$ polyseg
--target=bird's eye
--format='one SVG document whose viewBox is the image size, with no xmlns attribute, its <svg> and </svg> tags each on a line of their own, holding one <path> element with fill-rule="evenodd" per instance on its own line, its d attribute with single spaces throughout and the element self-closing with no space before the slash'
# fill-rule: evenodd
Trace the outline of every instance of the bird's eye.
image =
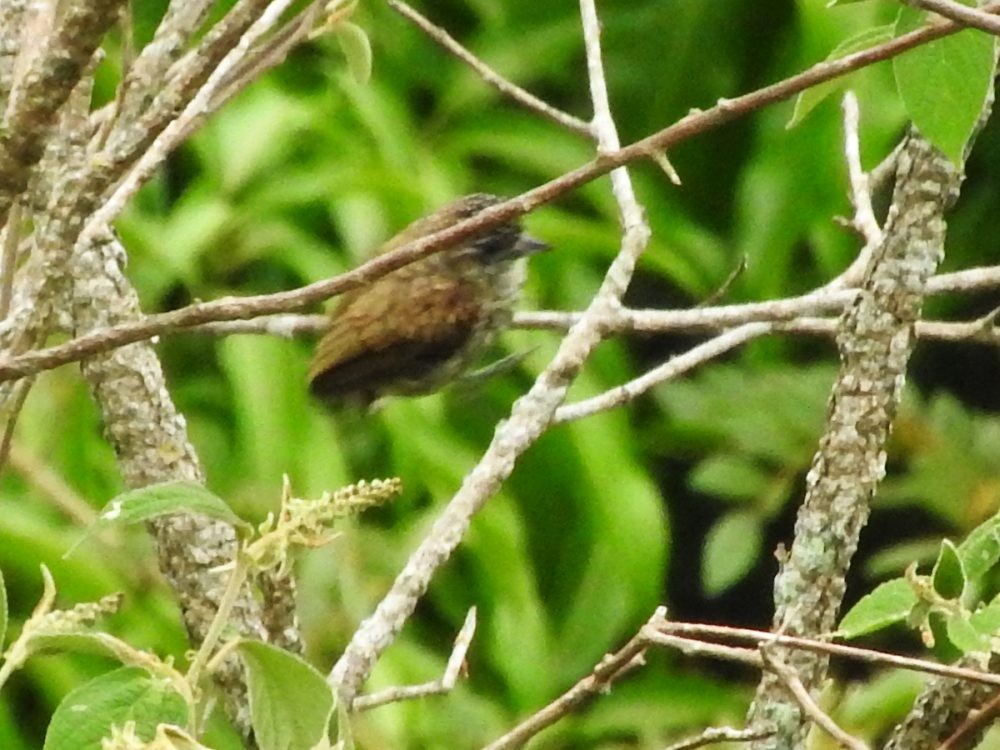
<svg viewBox="0 0 1000 750">
<path fill-rule="evenodd" d="M 474 240 L 473 245 L 478 256 L 486 263 L 509 258 L 518 238 L 518 230 L 513 227 L 499 227 Z"/>
</svg>

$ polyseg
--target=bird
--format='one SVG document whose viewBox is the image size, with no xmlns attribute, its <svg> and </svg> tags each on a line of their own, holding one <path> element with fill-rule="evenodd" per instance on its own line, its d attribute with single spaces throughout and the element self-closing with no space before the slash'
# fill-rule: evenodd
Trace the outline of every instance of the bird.
<svg viewBox="0 0 1000 750">
<path fill-rule="evenodd" d="M 516 301 L 526 276 L 525 258 L 550 247 L 524 232 L 516 219 L 460 241 L 456 245 L 395 270 L 369 284 L 344 294 L 331 314 L 329 327 L 318 342 L 308 373 L 310 392 L 323 402 L 369 407 L 389 396 L 416 396 L 429 394 L 462 377 L 510 323 Z M 376 255 L 387 253 L 408 243 L 447 228 L 501 202 L 501 197 L 477 192 L 455 200 L 404 228 L 380 248 Z"/>
</svg>

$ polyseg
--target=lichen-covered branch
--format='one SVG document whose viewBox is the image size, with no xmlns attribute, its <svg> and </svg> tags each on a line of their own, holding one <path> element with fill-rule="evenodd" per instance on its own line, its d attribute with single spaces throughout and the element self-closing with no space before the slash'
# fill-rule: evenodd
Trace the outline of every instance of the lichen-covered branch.
<svg viewBox="0 0 1000 750">
<path fill-rule="evenodd" d="M 176 409 L 167 389 L 159 361 L 150 343 L 138 343 L 86 360 L 81 367 L 103 419 L 105 434 L 114 449 L 123 478 L 129 487 L 140 487 L 158 482 L 182 479 L 202 481 L 202 473 L 195 451 L 188 439 L 184 418 Z M 197 515 L 170 515 L 151 523 L 161 567 L 177 596 L 186 625 L 195 642 L 200 642 L 211 623 L 228 578 L 216 568 L 234 559 L 237 541 L 232 526 Z M 92 330 L 140 315 L 137 296 L 120 270 L 125 258 L 124 249 L 107 233 L 98 241 L 77 247 L 71 263 L 73 320 L 76 331 Z M 248 636 L 267 639 L 260 607 L 246 586 L 231 615 L 231 625 Z M 244 729 L 250 727 L 238 663 L 230 660 L 220 679 L 232 717 Z"/>
<path fill-rule="evenodd" d="M 843 315 L 837 340 L 842 365 L 830 399 L 826 428 L 807 478 L 806 495 L 798 516 L 792 548 L 783 559 L 775 584 L 775 628 L 784 634 L 809 636 L 832 631 L 845 591 L 845 577 L 869 513 L 869 504 L 885 472 L 886 446 L 901 393 L 927 283 L 942 259 L 946 225 L 942 214 L 955 201 L 963 175 L 960 170 L 915 131 L 910 133 L 900 154 L 893 199 L 881 244 L 874 248 L 856 301 Z M 750 711 L 750 723 L 768 722 L 777 728 L 776 735 L 753 745 L 757 749 L 801 747 L 807 728 L 799 707 L 776 677 L 765 673 Z M 826 673 L 827 657 L 807 653 L 788 653 L 785 659 L 810 691 L 818 690 Z"/>
<path fill-rule="evenodd" d="M 0 135 L 0 224 L 4 223 L 13 201 L 27 186 L 30 170 L 41 158 L 48 135 L 58 112 L 76 85 L 106 32 L 116 19 L 122 0 L 95 0 L 91 2 L 73 2 L 63 9 L 56 28 L 15 86 L 4 115 L 3 131 Z"/>
<path fill-rule="evenodd" d="M 883 750 L 934 750 L 956 730 L 971 712 L 981 707 L 986 700 L 997 693 L 997 687 L 950 677 L 936 677 L 926 684 L 905 719 L 897 725 Z M 967 738 L 968 744 L 963 743 L 962 747 L 973 748 L 981 737 L 981 732 Z M 990 666 L 994 670 L 999 666 L 995 660 Z M 962 665 L 969 664 L 971 659 L 963 660 Z"/>
</svg>

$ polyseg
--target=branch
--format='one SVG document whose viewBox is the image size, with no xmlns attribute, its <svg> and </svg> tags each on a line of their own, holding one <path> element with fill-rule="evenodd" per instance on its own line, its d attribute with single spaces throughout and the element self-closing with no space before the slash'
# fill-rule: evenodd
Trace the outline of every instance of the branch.
<svg viewBox="0 0 1000 750">
<path fill-rule="evenodd" d="M 20 42 L 22 37 L 27 0 L 7 0 L 0 4 L 0 111 L 6 108 L 13 83 L 14 77 L 15 63 L 21 46 Z"/>
<path fill-rule="evenodd" d="M 8 213 L 16 197 L 26 189 L 30 170 L 42 156 L 46 141 L 59 109 L 67 100 L 106 32 L 117 18 L 121 0 L 79 0 L 69 4 L 60 15 L 57 28 L 46 40 L 13 90 L 3 120 L 3 130 L 0 136 L 0 224 L 6 223 Z"/>
<path fill-rule="evenodd" d="M 937 750 L 964 750 L 975 746 L 1000 715 L 1000 695 L 994 697 L 971 715 L 942 743 L 938 746 Z"/>
<path fill-rule="evenodd" d="M 711 744 L 722 742 L 747 742 L 755 740 L 764 739 L 772 734 L 772 730 L 751 728 L 739 730 L 727 727 L 720 727 L 716 728 L 710 728 L 695 737 L 672 744 L 663 750 L 691 750 Z"/>
<path fill-rule="evenodd" d="M 843 99 L 845 142 L 845 153 L 851 190 L 850 197 L 855 210 L 851 224 L 865 240 L 864 246 L 856 259 L 838 281 L 838 285 L 855 286 L 859 283 L 871 256 L 872 249 L 882 241 L 882 230 L 875 217 L 871 199 L 870 178 L 863 170 L 860 154 L 860 142 L 858 133 L 860 116 L 857 99 L 853 92 L 848 91 Z"/>
<path fill-rule="evenodd" d="M 453 689 L 459 677 L 464 673 L 466 656 L 472 641 L 476 627 L 476 607 L 471 607 L 468 612 L 465 621 L 456 638 L 451 655 L 448 660 L 445 670 L 439 679 L 419 685 L 390 688 L 371 695 L 360 696 L 355 699 L 353 707 L 356 711 L 369 710 L 388 703 L 448 693 Z"/>
<path fill-rule="evenodd" d="M 555 412 L 554 423 L 559 424 L 590 416 L 596 413 L 614 408 L 634 400 L 654 387 L 679 376 L 718 356 L 749 341 L 769 333 L 775 328 L 772 324 L 760 322 L 744 325 L 715 337 L 701 344 L 630 381 L 589 399 L 562 406 Z"/>
<path fill-rule="evenodd" d="M 773 644 L 786 649 L 797 649 L 855 660 L 871 664 L 881 664 L 897 668 L 950 678 L 976 684 L 1000 687 L 1000 674 L 978 669 L 947 665 L 931 661 L 902 656 L 886 652 L 834 643 L 820 638 L 804 638 L 745 628 L 697 623 L 666 621 L 657 626 L 662 633 L 702 638 L 707 636 L 757 644 Z"/>
<path fill-rule="evenodd" d="M 766 668 L 778 677 L 800 707 L 803 713 L 807 716 L 840 744 L 849 750 L 870 750 L 865 743 L 850 735 L 837 725 L 831 717 L 823 711 L 812 698 L 795 671 L 786 665 L 777 657 L 769 653 L 767 649 L 762 649 L 762 654 Z"/>
<path fill-rule="evenodd" d="M 604 657 L 592 672 L 554 701 L 525 720 L 496 740 L 485 746 L 482 750 L 511 750 L 522 747 L 527 741 L 597 694 L 606 692 L 614 682 L 636 667 L 644 663 L 644 653 L 648 645 L 646 631 L 665 622 L 666 612 L 664 608 L 659 608 L 645 625 L 627 644 L 617 651 Z"/>
<path fill-rule="evenodd" d="M 117 109 L 116 118 L 123 122 L 133 122 L 153 100 L 162 85 L 168 70 L 178 59 L 187 43 L 204 22 L 212 8 L 213 0 L 172 0 L 159 24 L 151 41 L 145 46 L 124 75 L 123 79 L 119 86 L 118 97 L 120 104 Z"/>
<path fill-rule="evenodd" d="M 885 472 L 885 447 L 899 400 L 927 282 L 943 256 L 945 225 L 942 216 L 957 196 L 962 177 L 953 164 L 916 133 L 911 133 L 901 154 L 892 205 L 882 241 L 874 250 L 857 301 L 843 314 L 838 340 L 842 365 L 831 395 L 827 424 L 807 478 L 806 494 L 798 516 L 794 543 L 775 581 L 775 627 L 796 636 L 831 631 L 845 591 L 845 577 L 869 512 L 869 504 Z M 806 732 L 797 702 L 791 701 L 775 675 L 764 675 L 749 714 L 751 721 L 772 721 L 778 729 L 776 736 L 755 746 L 770 749 L 799 744 Z M 810 654 L 792 653 L 788 660 L 808 690 L 818 690 L 825 674 L 827 659 Z"/>
<path fill-rule="evenodd" d="M 123 209 L 127 202 L 151 176 L 186 134 L 203 121 L 209 111 L 209 104 L 234 69 L 238 67 L 256 41 L 275 25 L 294 0 L 273 0 L 257 20 L 253 22 L 233 48 L 222 58 L 194 97 L 187 103 L 182 112 L 163 129 L 145 150 L 115 190 L 89 218 L 80 235 L 79 241 L 86 243 L 95 235 L 104 231 Z"/>
<path fill-rule="evenodd" d="M 178 479 L 202 481 L 202 468 L 187 434 L 186 423 L 170 397 L 160 363 L 151 345 L 144 342 L 84 361 L 82 371 L 104 421 L 106 437 L 113 446 L 125 484 L 131 488 Z M 207 633 L 222 595 L 226 578 L 218 571 L 235 557 L 237 541 L 234 529 L 227 523 L 192 514 L 175 514 L 154 520 L 149 526 L 156 542 L 160 567 L 176 594 L 185 623 L 194 643 L 200 643 Z M 70 270 L 73 281 L 73 319 L 77 330 L 99 329 L 140 314 L 138 298 L 119 266 L 125 252 L 109 235 L 104 241 L 77 246 Z M 245 694 L 241 668 L 234 656 L 215 675 L 223 688 L 230 713 L 241 730 L 247 732 Z M 261 605 L 244 585 L 228 623 L 243 635 L 263 639 L 266 631 L 262 624 Z"/>
<path fill-rule="evenodd" d="M 883 750 L 936 750 L 941 742 L 954 741 L 961 750 L 968 750 L 975 746 L 976 726 L 970 717 L 997 693 L 996 683 L 988 684 L 971 681 L 963 677 L 944 675 L 925 684 L 908 714 L 893 730 Z M 969 654 L 961 660 L 961 664 L 980 664 L 982 655 Z M 988 668 L 995 670 L 1000 666 L 996 657 L 991 657 Z"/>
<path fill-rule="evenodd" d="M 906 4 L 927 10 L 966 26 L 973 27 L 994 35 L 1000 35 L 1000 19 L 987 12 L 949 0 L 905 0 Z"/>
</svg>

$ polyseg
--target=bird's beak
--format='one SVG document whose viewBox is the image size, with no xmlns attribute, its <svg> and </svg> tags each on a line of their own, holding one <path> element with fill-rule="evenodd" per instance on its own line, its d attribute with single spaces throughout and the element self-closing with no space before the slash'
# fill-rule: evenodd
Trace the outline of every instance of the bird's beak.
<svg viewBox="0 0 1000 750">
<path fill-rule="evenodd" d="M 514 247 L 514 253 L 515 257 L 523 257 L 533 255 L 550 249 L 550 245 L 523 232 Z"/>
</svg>

